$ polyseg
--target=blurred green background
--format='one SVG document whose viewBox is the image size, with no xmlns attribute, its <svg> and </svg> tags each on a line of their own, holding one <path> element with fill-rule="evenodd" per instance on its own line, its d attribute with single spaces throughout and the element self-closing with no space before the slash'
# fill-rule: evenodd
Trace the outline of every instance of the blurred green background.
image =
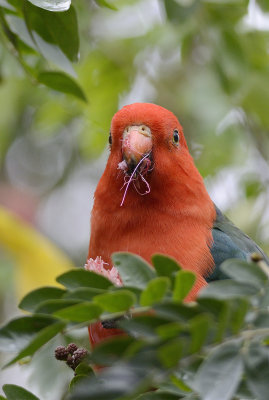
<svg viewBox="0 0 269 400">
<path fill-rule="evenodd" d="M 52 282 L 60 270 L 74 265 L 81 266 L 85 263 L 90 232 L 89 223 L 94 190 L 105 164 L 108 152 L 108 134 L 111 117 L 123 105 L 135 102 L 154 102 L 174 112 L 183 126 L 188 145 L 213 200 L 238 225 L 269 253 L 269 0 L 114 0 L 104 1 L 76 0 L 70 6 L 70 0 L 49 1 L 39 0 L 0 0 L 0 204 L 3 208 L 0 215 L 0 320 L 6 320 L 14 311 L 17 300 L 25 291 L 41 284 Z M 43 235 L 56 245 L 43 243 Z M 51 256 L 48 261 L 44 255 L 50 252 Z"/>
</svg>

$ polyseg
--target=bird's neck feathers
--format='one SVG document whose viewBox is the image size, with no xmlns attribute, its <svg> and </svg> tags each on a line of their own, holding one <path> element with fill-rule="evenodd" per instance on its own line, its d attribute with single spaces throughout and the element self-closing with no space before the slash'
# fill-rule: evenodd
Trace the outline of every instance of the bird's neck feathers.
<svg viewBox="0 0 269 400">
<path fill-rule="evenodd" d="M 126 198 L 122 206 L 121 204 L 124 192 L 124 173 L 118 169 L 118 164 L 120 160 L 120 156 L 115 154 L 111 154 L 106 168 L 95 192 L 95 206 L 102 209 L 103 213 L 130 213 L 137 207 L 140 213 L 144 214 L 150 217 L 150 213 L 155 209 L 162 212 L 171 213 L 181 218 L 194 216 L 192 217 L 212 225 L 215 218 L 215 208 L 206 190 L 202 177 L 195 166 L 192 158 L 186 148 L 182 152 L 179 159 L 168 158 L 161 150 L 154 157 L 154 169 L 145 177 L 150 187 L 150 194 L 140 195 L 131 184 L 126 194 Z"/>
<path fill-rule="evenodd" d="M 162 159 L 161 154 L 155 157 L 155 168 L 147 178 L 152 192 L 141 197 L 131 185 L 127 194 L 124 204 L 120 206 L 124 190 L 120 190 L 123 184 L 123 178 L 122 171 L 117 170 L 118 161 L 112 153 L 108 165 L 97 187 L 91 222 L 91 237 L 89 251 L 89 257 L 95 258 L 100 255 L 106 263 L 111 263 L 110 255 L 116 251 L 128 251 L 138 254 L 150 262 L 153 254 L 158 253 L 168 254 L 176 259 L 182 267 L 194 271 L 197 276 L 197 282 L 192 293 L 191 298 L 206 284 L 204 277 L 211 273 L 214 263 L 209 249 L 213 241 L 211 232 L 215 218 L 215 208 L 205 188 L 202 178 L 195 166 L 191 157 L 187 151 L 182 155 L 181 163 L 172 163 Z M 115 163 L 114 171 L 111 167 Z"/>
</svg>

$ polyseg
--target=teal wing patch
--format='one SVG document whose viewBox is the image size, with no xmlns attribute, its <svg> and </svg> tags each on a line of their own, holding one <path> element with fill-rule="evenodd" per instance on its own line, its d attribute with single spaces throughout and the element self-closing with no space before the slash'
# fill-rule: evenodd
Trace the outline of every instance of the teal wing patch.
<svg viewBox="0 0 269 400">
<path fill-rule="evenodd" d="M 269 259 L 259 246 L 249 237 L 234 225 L 227 217 L 223 215 L 219 209 L 215 205 L 216 211 L 216 220 L 215 220 L 212 232 L 213 238 L 213 244 L 210 250 L 216 266 L 210 276 L 206 279 L 208 282 L 227 278 L 220 268 L 221 263 L 227 259 L 232 258 L 236 258 L 246 260 L 248 259 L 251 253 L 255 252 L 261 254 L 264 260 L 269 264 Z"/>
</svg>

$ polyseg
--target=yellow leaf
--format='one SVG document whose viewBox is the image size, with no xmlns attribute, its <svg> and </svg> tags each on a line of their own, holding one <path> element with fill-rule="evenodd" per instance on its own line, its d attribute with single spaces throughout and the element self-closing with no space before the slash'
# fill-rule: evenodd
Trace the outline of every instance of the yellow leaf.
<svg viewBox="0 0 269 400">
<path fill-rule="evenodd" d="M 56 285 L 55 277 L 69 269 L 74 267 L 72 261 L 58 248 L 50 241 L 18 217 L 13 214 L 6 209 L 0 206 L 0 245 L 12 254 L 16 261 L 17 270 L 15 271 L 16 281 L 16 287 L 19 298 L 31 290 L 44 285 Z"/>
</svg>

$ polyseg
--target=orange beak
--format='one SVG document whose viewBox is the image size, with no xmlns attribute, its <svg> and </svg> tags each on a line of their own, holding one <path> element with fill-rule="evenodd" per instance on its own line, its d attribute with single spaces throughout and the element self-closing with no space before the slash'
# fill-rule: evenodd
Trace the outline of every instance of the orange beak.
<svg viewBox="0 0 269 400">
<path fill-rule="evenodd" d="M 133 171 L 134 169 L 145 155 L 150 153 L 152 149 L 153 142 L 152 141 L 152 135 L 149 127 L 145 125 L 133 125 L 135 126 L 130 126 L 125 129 L 123 134 L 123 138 L 122 149 L 123 159 L 127 162 L 129 170 Z"/>
</svg>

